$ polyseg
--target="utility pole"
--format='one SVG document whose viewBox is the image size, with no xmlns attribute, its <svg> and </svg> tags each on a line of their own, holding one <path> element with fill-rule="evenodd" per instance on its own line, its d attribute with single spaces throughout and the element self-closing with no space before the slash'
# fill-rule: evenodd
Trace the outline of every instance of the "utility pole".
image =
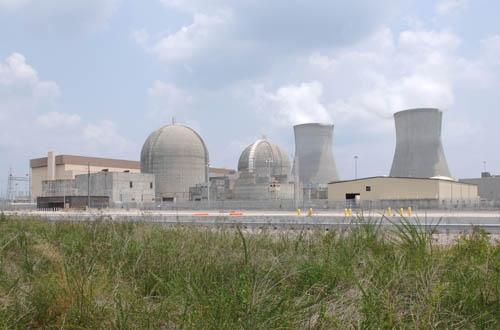
<svg viewBox="0 0 500 330">
<path fill-rule="evenodd" d="M 88 204 L 88 208 L 90 211 L 90 163 L 88 163 L 88 196 L 87 194 L 88 199 L 87 200 Z"/>
<path fill-rule="evenodd" d="M 295 209 L 298 209 L 299 205 L 300 191 L 299 192 L 300 187 L 299 176 L 299 159 L 297 155 L 295 155 L 294 158 L 294 205 Z"/>
<path fill-rule="evenodd" d="M 357 164 L 358 156 L 356 155 L 354 156 L 355 166 L 355 180 L 357 180 Z"/>
<path fill-rule="evenodd" d="M 210 207 L 210 175 L 209 168 L 210 164 L 208 163 L 206 164 L 206 168 L 207 186 L 207 203 L 209 209 Z"/>
</svg>

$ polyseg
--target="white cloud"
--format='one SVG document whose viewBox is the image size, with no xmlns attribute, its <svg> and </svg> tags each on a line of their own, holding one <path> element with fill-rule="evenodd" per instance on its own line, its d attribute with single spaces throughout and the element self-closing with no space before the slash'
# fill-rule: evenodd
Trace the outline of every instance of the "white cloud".
<svg viewBox="0 0 500 330">
<path fill-rule="evenodd" d="M 43 81 L 39 83 L 38 83 L 35 88 L 33 92 L 33 93 L 35 100 L 47 100 L 52 101 L 58 98 L 61 94 L 60 90 L 58 86 L 55 82 L 49 81 Z"/>
<path fill-rule="evenodd" d="M 193 23 L 180 29 L 176 32 L 160 39 L 152 48 L 154 52 L 160 60 L 167 61 L 176 61 L 189 59 L 198 55 L 224 33 L 224 28 L 232 16 L 229 11 L 220 11 L 212 16 L 196 13 L 193 17 Z"/>
<path fill-rule="evenodd" d="M 390 119 L 393 113 L 402 109 L 422 107 L 436 107 L 446 110 L 452 108 L 455 102 L 454 87 L 458 83 L 460 68 L 467 64 L 471 71 L 475 70 L 471 62 L 456 55 L 456 51 L 461 41 L 457 36 L 448 31 L 425 30 L 420 28 L 402 31 L 396 39 L 387 28 L 383 28 L 368 39 L 359 44 L 343 49 L 328 56 L 316 53 L 308 58 L 308 68 L 321 75 L 328 105 L 328 110 L 332 118 L 343 121 L 356 116 L 368 119 L 374 115 Z"/>
<path fill-rule="evenodd" d="M 4 64 L 0 62 L 0 84 L 3 88 L 7 88 L 15 86 L 33 86 L 38 83 L 38 79 L 37 72 L 30 66 L 26 63 L 26 59 L 22 54 L 18 53 L 14 53 L 6 59 Z"/>
<path fill-rule="evenodd" d="M 118 153 L 134 146 L 134 144 L 123 137 L 119 133 L 116 125 L 113 121 L 107 120 L 103 120 L 96 124 L 88 124 L 83 127 L 82 134 L 82 138 L 87 145 L 87 149 L 97 153 L 101 153 L 113 151 L 113 152 Z"/>
<path fill-rule="evenodd" d="M 26 162 L 28 153 L 43 150 L 67 150 L 69 145 L 75 148 L 74 153 L 103 154 L 118 154 L 128 148 L 134 147 L 134 144 L 120 135 L 115 123 L 108 121 L 102 121 L 96 124 L 82 118 L 79 114 L 60 111 L 59 99 L 61 92 L 56 82 L 48 80 L 41 80 L 35 68 L 30 65 L 22 54 L 14 53 L 0 63 L 0 149 L 11 157 L 21 159 Z"/>
<path fill-rule="evenodd" d="M 72 129 L 81 122 L 81 117 L 76 114 L 70 114 L 55 112 L 49 112 L 49 113 L 38 116 L 36 120 L 38 124 L 39 124 L 43 127 L 49 128 L 53 128 Z"/>
<path fill-rule="evenodd" d="M 449 52 L 453 52 L 461 43 L 460 39 L 454 34 L 448 31 L 439 31 L 420 29 L 414 30 L 406 30 L 400 33 L 399 38 L 399 46 L 407 51 L 418 51 L 419 53 L 432 51 L 433 52 L 439 51 L 448 53 Z"/>
<path fill-rule="evenodd" d="M 33 107 L 35 103 L 41 103 L 52 102 L 60 96 L 60 90 L 57 84 L 52 81 L 43 81 L 39 80 L 37 71 L 26 62 L 26 58 L 21 53 L 14 53 L 6 59 L 4 63 L 0 62 L 0 112 L 8 112 L 11 118 L 21 114 L 21 112 Z M 12 110 L 13 105 L 17 107 L 15 112 Z"/>
<path fill-rule="evenodd" d="M 0 12 L 4 11 L 19 12 L 26 21 L 28 26 L 33 26 L 36 32 L 43 32 L 70 33 L 75 32 L 80 33 L 92 32 L 105 26 L 117 8 L 119 0 L 46 0 L 42 1 L 36 0 L 0 0 Z"/>
<path fill-rule="evenodd" d="M 167 83 L 158 80 L 153 83 L 153 86 L 147 90 L 148 101 L 150 110 L 148 114 L 150 118 L 159 116 L 165 119 L 169 119 L 166 117 L 174 115 L 183 109 L 184 106 L 192 102 L 193 99 L 191 95 L 185 91 L 169 83 Z"/>
<path fill-rule="evenodd" d="M 482 39 L 481 42 L 485 50 L 485 57 L 489 64 L 494 65 L 496 66 L 500 64 L 500 35 L 494 35 Z"/>
<path fill-rule="evenodd" d="M 187 0 L 162 0 L 163 4 L 170 9 L 174 8 L 182 10 L 191 15 L 192 21 L 173 32 L 167 32 L 166 36 L 154 38 L 152 33 L 143 29 L 132 32 L 132 38 L 147 51 L 152 51 L 164 65 L 171 78 L 189 82 L 194 85 L 211 88 L 229 86 L 231 83 L 255 77 L 265 73 L 274 62 L 284 60 L 313 49 L 318 50 L 349 44 L 363 38 L 384 17 L 391 14 L 399 2 L 392 0 L 382 0 L 372 4 L 362 0 L 353 0 L 348 2 L 328 1 L 317 2 L 314 6 L 302 1 L 292 2 L 285 0 L 268 1 L 264 0 L 246 1 L 233 1 L 223 0 L 209 1 Z"/>
<path fill-rule="evenodd" d="M 447 15 L 456 13 L 461 11 L 467 8 L 468 4 L 468 0 L 442 0 L 437 3 L 436 8 L 437 13 L 441 15 Z"/>
<path fill-rule="evenodd" d="M 147 30 L 143 28 L 144 29 L 134 30 L 132 31 L 130 35 L 133 40 L 138 44 L 145 48 L 148 47 L 149 42 L 151 37 L 147 31 Z"/>
<path fill-rule="evenodd" d="M 260 108 L 259 111 L 269 119 L 271 123 L 275 123 L 278 126 L 287 126 L 311 122 L 329 123 L 331 120 L 324 106 L 321 102 L 323 90 L 321 83 L 316 81 L 308 83 L 302 83 L 299 85 L 287 85 L 280 88 L 274 93 L 266 92 L 260 87 L 256 88 L 255 104 Z"/>
</svg>

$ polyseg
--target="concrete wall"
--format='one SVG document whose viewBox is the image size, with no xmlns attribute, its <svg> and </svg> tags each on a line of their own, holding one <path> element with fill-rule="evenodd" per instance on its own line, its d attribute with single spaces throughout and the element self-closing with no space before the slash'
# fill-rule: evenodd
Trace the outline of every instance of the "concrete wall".
<svg viewBox="0 0 500 330">
<path fill-rule="evenodd" d="M 153 202 L 155 197 L 155 187 L 154 185 L 155 179 L 153 174 L 116 172 L 101 172 L 91 174 L 89 179 L 89 174 L 77 175 L 76 178 L 77 195 L 84 196 L 88 194 L 88 181 L 90 181 L 90 195 L 101 196 L 109 196 L 111 207 L 120 207 L 122 203 L 127 203 L 131 202 L 140 203 Z"/>
<path fill-rule="evenodd" d="M 284 200 L 293 199 L 294 190 L 293 184 L 282 184 L 278 187 L 270 187 L 270 184 L 257 184 L 253 185 L 235 185 L 235 200 Z"/>
<path fill-rule="evenodd" d="M 486 177 L 466 179 L 458 180 L 461 182 L 473 184 L 477 185 L 478 189 L 478 193 L 481 199 L 489 201 L 496 202 L 500 201 L 500 176 L 486 176 Z"/>
<path fill-rule="evenodd" d="M 270 181 L 270 177 L 259 177 L 252 173 L 241 173 L 240 178 L 234 183 L 234 200 L 270 200 L 293 199 L 294 195 L 294 185 L 291 183 L 274 181 Z"/>
<path fill-rule="evenodd" d="M 77 190 L 76 187 L 76 181 L 73 179 L 62 179 L 58 180 L 48 180 L 42 181 L 42 197 L 61 196 L 67 196 L 76 195 Z"/>
<path fill-rule="evenodd" d="M 476 185 L 453 181 L 439 180 L 439 189 L 440 195 L 439 197 L 441 201 L 457 202 L 462 201 L 479 201 L 478 188 Z"/>
<path fill-rule="evenodd" d="M 48 179 L 47 172 L 47 167 L 41 167 L 37 168 L 32 168 L 31 171 L 32 180 L 31 185 L 31 190 L 32 200 L 36 200 L 37 197 L 41 197 L 42 195 L 42 181 L 46 180 Z"/>
</svg>

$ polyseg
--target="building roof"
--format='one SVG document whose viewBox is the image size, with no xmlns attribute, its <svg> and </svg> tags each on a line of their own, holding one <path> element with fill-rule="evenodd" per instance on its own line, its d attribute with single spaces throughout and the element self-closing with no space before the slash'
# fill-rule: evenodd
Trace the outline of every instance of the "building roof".
<svg viewBox="0 0 500 330">
<path fill-rule="evenodd" d="M 445 181 L 449 182 L 462 183 L 470 185 L 476 185 L 474 184 L 468 183 L 460 181 L 452 180 L 450 178 L 446 177 L 421 178 L 411 177 L 399 177 L 379 176 L 375 176 L 373 177 L 369 177 L 357 179 L 340 181 L 335 181 L 328 183 L 331 184 L 337 184 L 349 182 L 364 181 L 372 179 L 384 179 L 389 181 L 390 180 L 430 180 Z"/>
<path fill-rule="evenodd" d="M 125 160 L 102 158 L 71 155 L 57 155 L 55 158 L 56 165 L 86 165 L 100 167 L 122 168 L 129 169 L 140 169 L 140 162 L 138 161 Z M 30 168 L 48 167 L 48 157 L 30 159 Z"/>
<path fill-rule="evenodd" d="M 221 168 L 210 167 L 209 169 L 209 173 L 212 174 L 218 174 L 222 175 L 235 174 L 236 172 L 237 171 L 233 169 Z"/>
<path fill-rule="evenodd" d="M 245 148 L 240 157 L 238 163 L 238 171 L 245 172 L 254 173 L 258 176 L 266 176 L 289 175 L 291 168 L 290 160 L 285 150 L 276 144 L 266 140 L 267 139 L 259 139 Z"/>
</svg>

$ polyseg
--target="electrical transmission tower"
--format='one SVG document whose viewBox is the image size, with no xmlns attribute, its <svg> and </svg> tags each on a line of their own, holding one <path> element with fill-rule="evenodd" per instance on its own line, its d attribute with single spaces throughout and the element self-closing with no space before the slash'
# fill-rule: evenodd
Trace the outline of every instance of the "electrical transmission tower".
<svg viewBox="0 0 500 330">
<path fill-rule="evenodd" d="M 31 199 L 30 196 L 31 176 L 27 172 L 25 176 L 14 176 L 11 169 L 10 171 L 8 181 L 6 199 L 10 202 L 14 202 L 20 197 Z"/>
</svg>

